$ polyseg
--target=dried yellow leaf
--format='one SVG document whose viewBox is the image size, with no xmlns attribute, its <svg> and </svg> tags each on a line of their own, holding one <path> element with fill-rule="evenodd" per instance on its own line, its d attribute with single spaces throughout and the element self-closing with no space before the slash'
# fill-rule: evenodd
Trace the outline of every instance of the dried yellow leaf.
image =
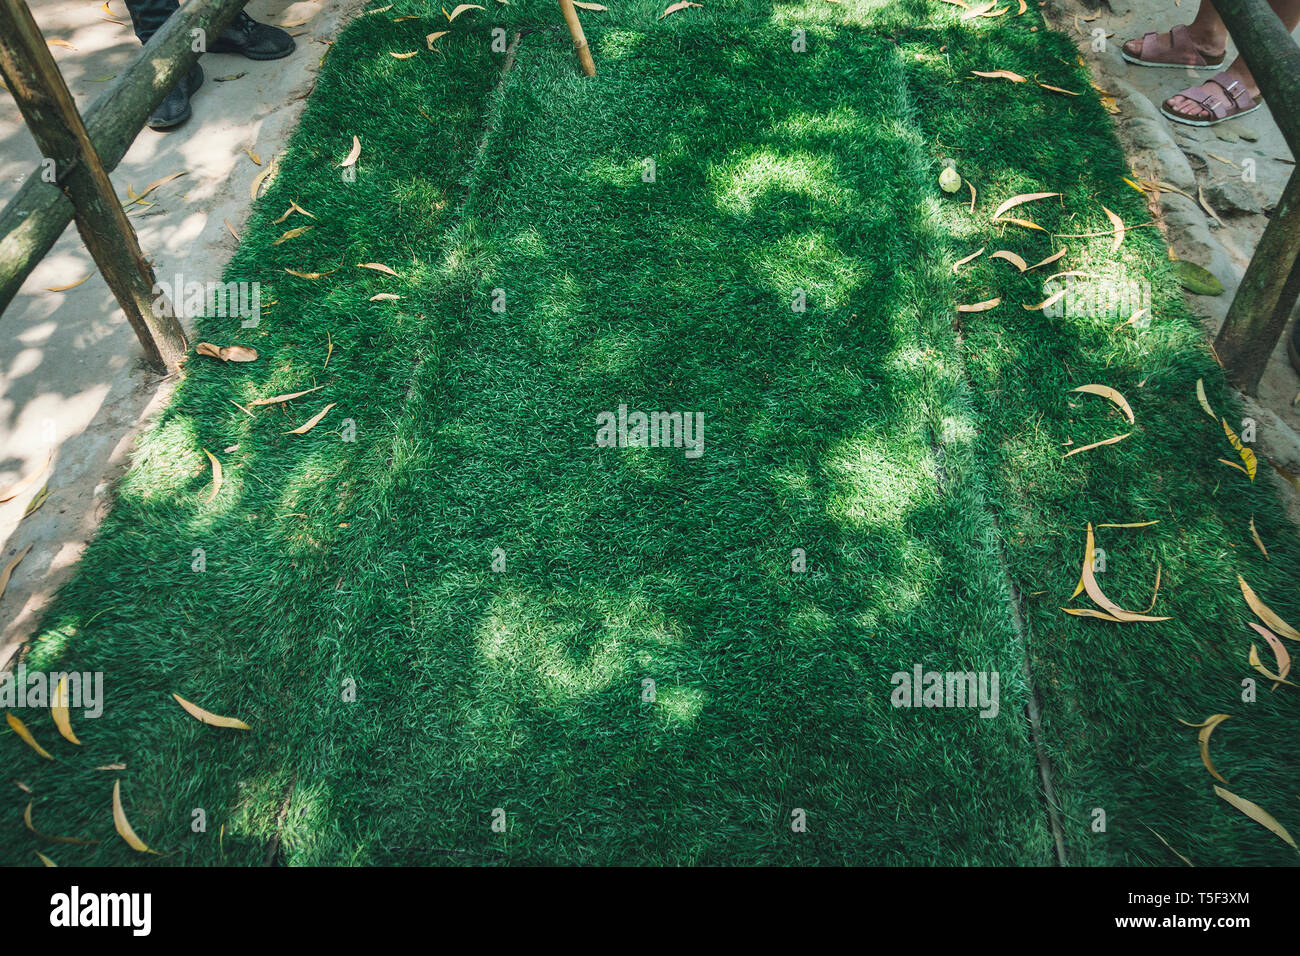
<svg viewBox="0 0 1300 956">
<path fill-rule="evenodd" d="M 214 726 L 233 729 L 250 730 L 250 726 L 244 722 L 235 718 L 217 715 L 173 693 L 173 697 L 186 712 L 201 722 Z"/>
</svg>

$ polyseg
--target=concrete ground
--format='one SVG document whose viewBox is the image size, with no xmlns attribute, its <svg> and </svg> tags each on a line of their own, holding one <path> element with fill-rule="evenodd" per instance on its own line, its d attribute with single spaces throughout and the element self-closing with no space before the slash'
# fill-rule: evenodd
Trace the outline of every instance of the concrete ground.
<svg viewBox="0 0 1300 956">
<path fill-rule="evenodd" d="M 1286 182 L 1295 169 L 1295 161 L 1267 107 L 1207 129 L 1168 121 L 1160 112 L 1160 104 L 1171 95 L 1211 78 L 1213 71 L 1138 67 L 1121 59 L 1122 44 L 1151 30 L 1162 32 L 1194 18 L 1199 0 L 1048 0 L 1046 14 L 1055 27 L 1075 38 L 1098 86 L 1114 94 L 1113 116 L 1134 171 L 1140 176 L 1169 183 L 1196 199 L 1167 190 L 1152 208 L 1177 256 L 1208 268 L 1226 287 L 1222 296 L 1187 295 L 1192 309 L 1203 318 L 1209 337 L 1217 334 L 1252 254 Z M 1256 418 L 1259 426 L 1258 450 L 1300 474 L 1300 379 L 1287 357 L 1284 336 L 1273 356 L 1256 399 L 1246 399 L 1246 412 Z M 1300 521 L 1300 497 L 1277 478 L 1283 499 L 1294 520 Z M 1238 54 L 1234 44 L 1228 43 L 1228 64 Z"/>
<path fill-rule="evenodd" d="M 142 366 L 138 342 L 71 225 L 0 319 L 0 494 L 53 458 L 45 472 L 18 496 L 0 504 L 0 571 L 30 545 L 0 600 L 0 668 L 35 624 L 52 591 L 65 580 L 108 507 L 113 479 L 124 469 L 140 425 L 165 399 L 171 383 Z M 238 56 L 207 54 L 201 60 L 207 79 L 193 100 L 193 118 L 166 134 L 144 129 L 111 177 L 121 197 L 180 170 L 186 174 L 151 193 L 152 206 L 131 206 L 131 219 L 160 280 L 216 281 L 236 246 L 226 221 L 238 232 L 249 210 L 251 182 L 260 170 L 244 149 L 267 163 L 282 149 L 312 88 L 319 63 L 343 18 L 361 5 L 355 0 L 251 0 L 246 10 L 255 19 L 280 25 L 296 36 L 297 50 L 282 61 L 254 62 Z M 78 105 L 85 109 L 140 51 L 122 1 L 30 0 L 30 5 Z M 0 93 L 0 202 L 7 202 L 38 163 L 40 156 L 10 96 Z M 41 494 L 48 494 L 40 508 L 24 518 L 28 506 Z M 65 291 L 50 291 L 88 277 L 85 282 Z"/>
</svg>

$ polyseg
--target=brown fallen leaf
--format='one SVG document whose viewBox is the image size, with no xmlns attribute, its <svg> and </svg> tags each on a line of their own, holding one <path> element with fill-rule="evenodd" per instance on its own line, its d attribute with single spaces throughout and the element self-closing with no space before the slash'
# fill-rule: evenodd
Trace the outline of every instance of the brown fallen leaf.
<svg viewBox="0 0 1300 956">
<path fill-rule="evenodd" d="M 1046 299 L 1035 305 L 1026 305 L 1022 304 L 1022 308 L 1028 311 L 1039 311 L 1047 308 L 1053 305 L 1067 294 L 1065 289 L 1061 289 L 1051 295 Z"/>
<path fill-rule="evenodd" d="M 39 755 L 48 760 L 54 760 L 51 754 L 39 745 L 24 723 L 15 715 L 11 712 L 6 712 L 6 719 L 10 727 L 18 737 Z"/>
<path fill-rule="evenodd" d="M 1021 83 L 1026 82 L 1026 77 L 1009 70 L 981 71 L 971 70 L 972 74 L 983 78 L 1008 80 L 1014 83 Z M 981 16 L 985 14 L 977 14 Z"/>
<path fill-rule="evenodd" d="M 968 177 L 965 181 L 971 194 L 971 200 L 969 208 L 969 212 L 973 215 L 975 212 L 977 194 L 976 189 Z"/>
<path fill-rule="evenodd" d="M 1093 567 L 1095 556 L 1095 540 L 1092 526 L 1089 522 L 1086 533 L 1085 555 L 1082 573 L 1085 591 L 1094 602 L 1106 612 L 1123 622 L 1152 622 L 1169 620 L 1169 617 L 1155 617 L 1123 609 L 1110 600 L 1102 591 L 1095 578 Z"/>
<path fill-rule="evenodd" d="M 1216 794 L 1250 818 L 1272 832 L 1293 848 L 1299 849 L 1295 840 L 1285 828 L 1271 815 L 1256 804 L 1215 785 L 1214 789 Z"/>
<path fill-rule="evenodd" d="M 479 5 L 471 4 L 460 4 L 455 7 L 449 15 L 444 9 L 443 13 L 447 16 L 448 22 L 452 22 L 458 17 L 469 10 L 484 10 L 485 8 Z"/>
<path fill-rule="evenodd" d="M 379 293 L 370 297 L 368 301 L 387 301 L 400 300 L 403 296 L 391 293 Z"/>
<path fill-rule="evenodd" d="M 52 47 L 55 46 L 66 48 L 75 51 L 78 49 L 68 41 L 60 38 L 47 40 L 47 45 Z"/>
<path fill-rule="evenodd" d="M 1213 714 L 1202 726 L 1198 735 L 1198 743 L 1203 764 L 1214 778 L 1224 783 L 1229 782 L 1217 771 L 1209 754 L 1209 747 L 1210 737 L 1219 724 L 1231 717 L 1227 714 Z"/>
<path fill-rule="evenodd" d="M 216 498 L 221 488 L 223 481 L 223 469 L 219 460 L 207 449 L 203 449 L 211 464 L 212 476 L 212 489 L 206 501 L 210 503 Z"/>
<path fill-rule="evenodd" d="M 1104 612 L 1089 608 L 1060 608 L 1063 612 L 1076 616 L 1100 619 L 1112 622 L 1121 623 L 1120 619 Z"/>
<path fill-rule="evenodd" d="M 1167 840 L 1151 827 L 1144 824 L 1172 853 L 1190 867 L 1195 867 L 1192 861 L 1175 849 Z"/>
<path fill-rule="evenodd" d="M 1126 235 L 1126 228 L 1121 218 L 1116 214 L 1103 205 L 1102 209 L 1114 228 L 1114 235 L 1112 252 L 1117 252 L 1124 240 Z"/>
<path fill-rule="evenodd" d="M 1069 96 L 1076 96 L 1080 95 L 1079 93 L 1048 84 L 1043 83 L 1040 81 L 1036 81 L 1039 86 L 1043 89 L 1053 92 Z"/>
<path fill-rule="evenodd" d="M 355 164 L 361 152 L 361 142 L 358 137 L 354 135 L 352 139 L 352 146 L 350 151 L 343 161 L 339 164 L 340 168 L 344 168 L 349 167 Z"/>
<path fill-rule="evenodd" d="M 25 827 L 39 838 L 55 843 L 73 845 L 93 845 L 98 844 L 99 840 L 88 840 L 65 836 L 58 836 L 47 834 L 35 828 L 32 817 L 32 802 L 28 802 L 24 811 L 23 818 Z"/>
<path fill-rule="evenodd" d="M 1280 673 L 1276 674 L 1268 670 L 1262 663 L 1256 645 L 1252 642 L 1248 657 L 1248 662 L 1252 668 L 1269 680 L 1274 683 L 1274 689 L 1281 684 L 1285 684 L 1289 686 L 1298 686 L 1287 680 Z"/>
<path fill-rule="evenodd" d="M 1024 259 L 1015 253 L 1005 250 L 1000 250 L 993 253 L 988 257 L 991 259 L 1001 259 L 1010 263 L 1017 268 L 1018 272 L 1026 272 L 1028 267 Z"/>
<path fill-rule="evenodd" d="M 1106 386 L 1094 384 L 1089 384 L 1072 389 L 1070 391 L 1096 395 L 1107 399 L 1120 408 L 1130 424 L 1135 424 L 1134 414 L 1129 404 L 1123 395 L 1116 390 Z"/>
<path fill-rule="evenodd" d="M 120 771 L 125 770 L 127 765 L 124 763 L 113 763 L 115 764 L 102 765 L 95 768 L 96 771 Z"/>
<path fill-rule="evenodd" d="M 361 263 L 357 264 L 357 268 L 364 268 L 380 272 L 392 276 L 396 276 L 399 274 L 386 265 L 379 263 L 370 262 L 372 263 Z"/>
<path fill-rule="evenodd" d="M 230 234 L 237 242 L 239 240 L 239 236 L 232 224 L 230 222 L 228 218 L 224 218 L 224 223 Z"/>
<path fill-rule="evenodd" d="M 389 52 L 389 56 L 396 59 L 403 60 L 409 59 L 417 55 L 419 51 L 410 51 L 412 52 L 402 53 Z"/>
<path fill-rule="evenodd" d="M 325 385 L 320 385 L 305 390 L 256 400 L 248 403 L 250 407 L 267 406 L 293 400 L 307 394 L 323 389 Z"/>
<path fill-rule="evenodd" d="M 284 434 L 292 434 L 301 435 L 310 432 L 326 415 L 337 403 L 330 403 L 319 412 L 303 424 Z"/>
<path fill-rule="evenodd" d="M 196 344 L 195 353 L 215 358 L 225 362 L 232 362 L 243 363 L 256 361 L 258 357 L 257 351 L 250 347 L 237 345 L 222 347 L 206 342 Z"/>
<path fill-rule="evenodd" d="M 274 172 L 276 165 L 274 157 L 268 164 L 264 166 L 254 179 L 250 186 L 250 198 L 256 200 L 263 185 Z"/>
<path fill-rule="evenodd" d="M 25 509 L 21 520 L 26 518 L 41 508 L 50 495 L 48 483 L 29 501 Z"/>
<path fill-rule="evenodd" d="M 29 542 L 0 572 L 0 598 L 4 594 L 14 570 L 30 551 L 33 545 Z"/>
<path fill-rule="evenodd" d="M 1239 573 L 1238 579 L 1243 595 L 1248 605 L 1255 614 L 1274 632 L 1290 639 L 1300 641 L 1300 634 L 1263 603 L 1258 596 Z"/>
<path fill-rule="evenodd" d="M 114 823 L 116 831 L 130 847 L 138 852 L 149 853 L 155 853 L 138 836 L 129 823 L 122 804 L 120 789 L 120 779 L 114 782 L 112 802 Z"/>
<path fill-rule="evenodd" d="M 48 468 L 53 456 L 53 449 L 47 453 L 42 464 L 36 469 L 26 475 L 5 491 L 0 491 L 0 503 L 6 502 L 22 494 L 26 489 L 34 484 L 45 472 Z"/>
<path fill-rule="evenodd" d="M 974 313 L 983 312 L 993 308 L 1000 304 L 1002 300 L 1000 296 L 995 298 L 972 304 L 960 304 L 956 307 L 958 312 L 965 313 Z"/>
<path fill-rule="evenodd" d="M 692 0 L 678 0 L 667 7 L 657 19 L 661 20 L 672 14 L 691 7 L 702 7 L 701 3 L 690 2 Z"/>
<path fill-rule="evenodd" d="M 173 693 L 173 697 L 184 710 L 196 719 L 206 724 L 224 728 L 244 730 L 251 730 L 250 726 L 244 722 L 235 718 L 217 715 L 184 699 L 177 694 Z"/>
<path fill-rule="evenodd" d="M 440 38 L 448 34 L 450 31 L 443 30 L 431 33 L 426 36 L 426 41 L 427 49 L 431 51 L 435 50 L 434 43 Z"/>
<path fill-rule="evenodd" d="M 981 247 L 979 250 L 957 261 L 953 265 L 952 269 L 955 275 L 956 274 L 958 267 L 968 263 L 979 257 L 984 251 L 985 247 Z"/>
<path fill-rule="evenodd" d="M 1047 232 L 1044 228 L 1032 221 L 1020 218 L 1010 217 L 999 217 L 992 220 L 995 224 L 1005 223 L 1016 225 L 1026 228 Z"/>
<path fill-rule="evenodd" d="M 1158 520 L 1152 520 L 1140 522 L 1120 523 L 1100 523 L 1095 526 L 1097 528 L 1138 528 L 1152 526 L 1161 522 Z"/>
<path fill-rule="evenodd" d="M 1271 561 L 1269 553 L 1256 528 L 1253 516 L 1252 515 L 1249 525 L 1252 539 L 1265 558 Z"/>
<path fill-rule="evenodd" d="M 1059 197 L 1061 193 L 1051 192 L 1020 194 L 1012 197 L 1004 202 L 997 208 L 992 217 L 994 221 L 998 220 L 1009 210 L 1029 202 L 1052 197 Z"/>
<path fill-rule="evenodd" d="M 1220 419 L 1228 439 L 1241 458 L 1244 464 L 1244 469 L 1252 481 L 1256 478 L 1257 467 L 1257 460 L 1254 452 L 1243 445 L 1239 438 L 1224 419 Z"/>
<path fill-rule="evenodd" d="M 131 202 L 124 204 L 129 206 L 133 203 L 138 203 L 155 190 L 161 186 L 176 179 L 181 176 L 186 175 L 186 171 L 180 171 L 161 178 L 151 183 L 139 194 L 134 194 L 133 189 L 128 188 L 128 194 L 131 198 Z"/>
<path fill-rule="evenodd" d="M 324 272 L 302 272 L 284 267 L 284 272 L 297 277 L 312 280 L 317 280 L 335 273 L 338 269 L 331 270 Z"/>
<path fill-rule="evenodd" d="M 1028 9 L 1027 5 L 1026 0 L 1017 0 L 1018 4 L 1018 8 L 1017 12 L 1014 16 L 1019 16 L 1025 13 Z"/>
<path fill-rule="evenodd" d="M 594 12 L 607 12 L 609 8 L 599 3 L 585 2 L 582 0 L 573 0 L 573 5 L 577 8 Z"/>
<path fill-rule="evenodd" d="M 1066 254 L 1067 250 L 1063 248 L 1054 254 L 1030 267 L 1025 271 L 1033 271 L 1045 265 L 1051 264 L 1059 260 Z"/>
<path fill-rule="evenodd" d="M 57 864 L 47 856 L 37 851 L 33 851 L 35 855 L 39 858 L 45 867 L 50 868 L 57 868 Z"/>
<path fill-rule="evenodd" d="M 1213 419 L 1217 422 L 1219 418 L 1213 411 L 1208 402 L 1204 388 L 1203 380 L 1198 378 L 1196 386 L 1196 390 L 1198 402 L 1203 410 Z"/>
<path fill-rule="evenodd" d="M 250 148 L 246 147 L 244 151 L 251 161 L 255 163 L 255 165 L 262 166 L 262 161 L 258 155 Z"/>
<path fill-rule="evenodd" d="M 61 736 L 78 747 L 81 743 L 72 730 L 71 725 L 68 706 L 67 678 L 65 676 L 60 678 L 55 690 L 54 696 L 51 706 L 51 716 Z"/>
<path fill-rule="evenodd" d="M 1285 647 L 1277 636 L 1267 629 L 1254 622 L 1247 622 L 1251 627 L 1265 639 L 1274 654 L 1278 669 L 1277 679 L 1282 680 L 1286 678 L 1291 668 L 1291 659 Z"/>
<path fill-rule="evenodd" d="M 1221 228 L 1225 226 L 1223 221 L 1215 210 L 1208 202 L 1204 193 L 1203 187 L 1198 184 L 1198 202 L 1207 213 L 1218 223 Z"/>
<path fill-rule="evenodd" d="M 54 287 L 47 288 L 47 292 L 61 292 L 70 290 L 79 286 L 88 280 L 94 273 L 92 272 L 84 276 L 80 279 L 70 283 Z"/>
<path fill-rule="evenodd" d="M 1132 432 L 1117 436 L 1076 448 L 1067 453 L 1062 457 L 1067 457 L 1099 447 L 1117 443 L 1125 439 L 1131 435 Z"/>
<path fill-rule="evenodd" d="M 291 239 L 296 238 L 315 228 L 309 225 L 289 229 L 273 242 L 273 245 L 279 245 Z"/>
<path fill-rule="evenodd" d="M 1220 458 L 1217 461 L 1236 470 L 1237 470 L 1244 474 L 1248 474 L 1245 467 L 1238 463 Z"/>
</svg>

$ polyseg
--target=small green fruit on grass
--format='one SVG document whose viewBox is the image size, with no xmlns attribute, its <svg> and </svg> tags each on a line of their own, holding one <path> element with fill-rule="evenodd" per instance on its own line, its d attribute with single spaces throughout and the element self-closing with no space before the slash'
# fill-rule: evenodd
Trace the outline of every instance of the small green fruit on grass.
<svg viewBox="0 0 1300 956">
<path fill-rule="evenodd" d="M 960 176 L 952 166 L 946 166 L 939 175 L 939 184 L 943 191 L 950 194 L 955 192 L 960 188 L 962 180 Z"/>
</svg>

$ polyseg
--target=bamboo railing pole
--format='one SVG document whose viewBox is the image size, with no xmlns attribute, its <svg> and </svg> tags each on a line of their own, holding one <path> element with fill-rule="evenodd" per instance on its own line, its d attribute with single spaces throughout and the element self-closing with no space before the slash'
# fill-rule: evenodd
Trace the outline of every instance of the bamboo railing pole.
<svg viewBox="0 0 1300 956">
<path fill-rule="evenodd" d="M 559 0 L 559 4 L 570 33 L 584 74 L 589 77 L 595 76 L 596 71 L 595 64 L 589 49 L 582 26 L 572 0 Z"/>
</svg>

